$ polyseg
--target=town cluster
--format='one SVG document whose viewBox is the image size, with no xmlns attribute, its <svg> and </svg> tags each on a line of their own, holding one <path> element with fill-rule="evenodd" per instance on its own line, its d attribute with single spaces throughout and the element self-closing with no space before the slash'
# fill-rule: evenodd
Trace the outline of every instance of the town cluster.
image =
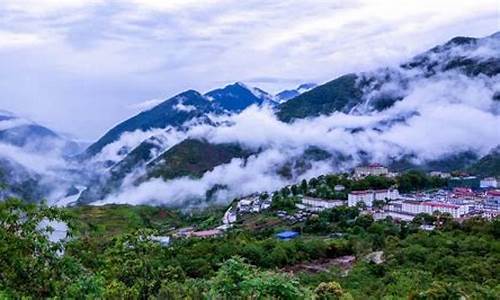
<svg viewBox="0 0 500 300">
<path fill-rule="evenodd" d="M 441 177 L 448 179 L 448 189 L 402 194 L 395 188 L 375 190 L 350 191 L 347 200 L 339 200 L 325 199 L 306 196 L 299 196 L 299 202 L 293 212 L 279 210 L 275 212 L 278 217 L 291 224 L 303 222 L 313 215 L 325 210 L 341 206 L 357 207 L 365 214 L 371 214 L 376 221 L 390 217 L 395 220 L 406 221 L 412 221 L 417 215 L 422 213 L 433 214 L 437 212 L 450 214 L 454 219 L 461 220 L 477 216 L 490 219 L 500 216 L 500 184 L 496 178 L 479 178 L 470 176 L 452 177 L 450 173 L 432 172 L 428 175 Z M 187 238 L 192 237 L 207 238 L 219 236 L 234 225 L 243 216 L 249 214 L 256 214 L 270 209 L 272 205 L 271 197 L 257 193 L 244 197 L 233 203 L 224 214 L 221 225 L 210 230 L 198 231 L 191 227 L 178 230 L 174 235 L 178 238 Z M 370 176 L 381 176 L 394 177 L 399 174 L 389 172 L 388 168 L 378 164 L 356 167 L 350 178 L 355 180 Z M 345 191 L 345 187 L 337 184 L 334 191 L 339 192 Z M 289 239 L 288 232 L 284 232 L 282 239 Z"/>
<path fill-rule="evenodd" d="M 291 213 L 284 211 L 276 211 L 277 216 L 292 223 L 302 222 L 310 216 L 324 210 L 340 206 L 358 207 L 365 213 L 372 214 L 375 219 L 384 219 L 388 217 L 398 220 L 411 221 L 419 214 L 423 213 L 432 214 L 436 212 L 449 213 L 454 219 L 462 219 L 477 216 L 488 218 L 493 218 L 500 215 L 500 192 L 498 179 L 491 177 L 482 179 L 472 176 L 452 177 L 450 173 L 432 172 L 428 175 L 448 178 L 448 188 L 430 192 L 419 192 L 407 194 L 402 194 L 395 188 L 379 190 L 371 190 L 353 191 L 349 193 L 347 201 L 316 198 L 304 196 L 300 198 L 300 203 L 296 204 L 297 211 Z M 253 213 L 258 213 L 271 207 L 271 200 L 263 199 L 256 194 L 244 198 L 238 201 L 236 205 L 229 208 L 224 217 L 224 228 L 228 228 L 238 219 L 238 215 Z M 377 163 L 365 166 L 357 167 L 352 175 L 352 179 L 359 179 L 368 176 L 383 176 L 394 177 L 398 174 L 389 172 L 388 168 Z M 335 191 L 342 191 L 344 186 L 335 186 Z"/>
</svg>

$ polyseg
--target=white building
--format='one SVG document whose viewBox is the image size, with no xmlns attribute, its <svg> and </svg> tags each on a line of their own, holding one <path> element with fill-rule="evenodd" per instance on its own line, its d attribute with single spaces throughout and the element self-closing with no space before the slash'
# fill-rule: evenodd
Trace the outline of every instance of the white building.
<svg viewBox="0 0 500 300">
<path fill-rule="evenodd" d="M 226 212 L 223 218 L 223 224 L 224 224 L 228 225 L 233 223 L 236 222 L 237 218 L 237 214 L 231 210 L 233 209 L 231 208 L 229 208 Z"/>
<path fill-rule="evenodd" d="M 432 171 L 431 173 L 430 171 L 430 176 L 444 178 L 450 178 L 451 176 L 451 174 L 449 173 L 437 171 Z"/>
<path fill-rule="evenodd" d="M 348 194 L 348 206 L 352 207 L 357 205 L 360 202 L 364 203 L 368 207 L 372 207 L 373 201 L 378 200 L 394 200 L 399 198 L 399 193 L 397 189 L 390 189 L 386 190 L 372 190 L 358 191 L 354 191 Z"/>
<path fill-rule="evenodd" d="M 436 211 L 443 213 L 447 213 L 451 214 L 455 218 L 459 218 L 469 212 L 470 205 L 464 205 L 452 204 L 441 202 L 423 201 L 408 200 L 402 201 L 402 212 L 417 215 L 415 214 L 423 213 L 432 214 Z"/>
<path fill-rule="evenodd" d="M 349 207 L 353 207 L 357 205 L 359 203 L 364 203 L 367 207 L 371 207 L 374 199 L 374 196 L 373 191 L 354 191 L 348 194 L 348 205 Z"/>
<path fill-rule="evenodd" d="M 343 185 L 337 184 L 339 185 L 335 185 L 334 190 L 334 191 L 339 192 L 343 191 L 345 190 L 345 186 Z"/>
<path fill-rule="evenodd" d="M 389 170 L 385 167 L 379 164 L 374 163 L 367 166 L 364 166 L 356 167 L 354 172 L 354 176 L 359 178 L 368 176 L 372 175 L 373 176 L 378 176 L 387 175 L 389 174 Z"/>
<path fill-rule="evenodd" d="M 400 197 L 399 192 L 397 189 L 389 189 L 385 190 L 374 190 L 374 200 L 392 200 L 397 199 Z"/>
<path fill-rule="evenodd" d="M 498 186 L 498 182 L 496 178 L 492 177 L 487 177 L 489 178 L 485 178 L 480 181 L 480 188 L 497 188 Z"/>
<path fill-rule="evenodd" d="M 307 206 L 308 209 L 312 211 L 320 211 L 344 205 L 344 201 L 338 200 L 330 200 L 317 198 L 305 197 L 302 199 L 302 203 Z"/>
</svg>

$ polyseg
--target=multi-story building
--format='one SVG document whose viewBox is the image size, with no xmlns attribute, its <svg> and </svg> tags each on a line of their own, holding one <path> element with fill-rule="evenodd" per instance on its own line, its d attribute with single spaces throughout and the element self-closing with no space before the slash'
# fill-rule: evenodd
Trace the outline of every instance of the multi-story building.
<svg viewBox="0 0 500 300">
<path fill-rule="evenodd" d="M 378 200 L 394 200 L 400 197 L 399 193 L 397 189 L 389 189 L 385 190 L 372 190 L 358 191 L 354 191 L 348 194 L 348 206 L 352 207 L 357 205 L 359 202 L 364 203 L 368 207 L 372 207 L 373 201 Z"/>
<path fill-rule="evenodd" d="M 484 209 L 487 211 L 500 211 L 500 190 L 494 190 L 492 191 L 488 191 L 484 203 Z"/>
<path fill-rule="evenodd" d="M 497 188 L 498 186 L 498 182 L 496 178 L 492 177 L 487 177 L 489 178 L 485 178 L 480 181 L 480 187 L 483 188 Z"/>
<path fill-rule="evenodd" d="M 442 213 L 447 213 L 451 214 L 454 218 L 458 218 L 468 213 L 471 205 L 466 205 L 452 204 L 441 202 L 424 201 L 412 200 L 406 200 L 402 202 L 402 206 L 401 208 L 402 212 L 413 214 L 415 215 L 421 213 L 433 214 L 436 210 Z"/>
<path fill-rule="evenodd" d="M 305 208 L 310 210 L 313 211 L 321 211 L 326 209 L 330 209 L 336 207 L 344 205 L 345 202 L 340 200 L 330 200 L 318 198 L 305 197 L 302 199 L 302 203 L 306 206 Z"/>
</svg>

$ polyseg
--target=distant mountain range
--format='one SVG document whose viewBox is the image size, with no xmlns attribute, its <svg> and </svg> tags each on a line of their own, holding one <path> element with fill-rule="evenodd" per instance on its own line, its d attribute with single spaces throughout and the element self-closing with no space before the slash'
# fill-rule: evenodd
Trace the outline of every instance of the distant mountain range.
<svg viewBox="0 0 500 300">
<path fill-rule="evenodd" d="M 143 112 L 119 124 L 106 133 L 103 137 L 89 147 L 83 157 L 87 159 L 94 156 L 103 150 L 109 144 L 115 142 L 126 132 L 132 132 L 138 130 L 146 131 L 155 128 L 163 128 L 172 127 L 179 128 L 187 122 L 200 118 L 202 122 L 209 122 L 208 114 L 231 114 L 238 113 L 252 105 L 266 105 L 275 106 L 292 98 L 290 93 L 296 96 L 311 89 L 316 84 L 309 84 L 301 85 L 297 90 L 285 91 L 274 96 L 258 88 L 252 88 L 240 82 L 236 82 L 223 88 L 213 90 L 203 95 L 196 91 L 190 90 L 177 95 L 165 101 L 149 110 Z"/>
<path fill-rule="evenodd" d="M 294 98 L 317 87 L 317 84 L 313 83 L 305 83 L 307 84 L 302 84 L 298 87 L 295 89 L 289 90 L 285 90 L 277 94 L 275 98 L 277 102 L 282 103 Z"/>
<path fill-rule="evenodd" d="M 59 172 L 61 167 L 65 165 L 64 159 L 77 154 L 83 150 L 82 145 L 78 142 L 69 139 L 46 127 L 6 111 L 0 111 L 0 182 L 7 186 L 0 191 L 0 199 L 9 196 L 18 196 L 28 201 L 39 201 L 45 197 L 51 192 L 53 179 L 51 175 L 45 174 L 42 170 L 48 166 L 52 160 L 61 162 L 60 164 L 53 167 L 57 170 L 47 170 L 47 172 Z"/>
<path fill-rule="evenodd" d="M 240 159 L 242 168 L 277 145 L 271 139 L 267 145 L 249 146 L 245 139 L 248 132 L 259 133 L 259 126 L 245 127 L 235 142 L 219 142 L 216 138 L 205 135 L 218 129 L 225 134 L 251 106 L 266 107 L 253 113 L 266 114 L 269 109 L 282 126 L 290 126 L 302 122 L 310 122 L 334 114 L 344 117 L 331 124 L 328 131 L 343 130 L 340 136 L 359 137 L 349 148 L 329 149 L 328 144 L 338 143 L 334 140 L 311 144 L 306 139 L 300 149 L 280 149 L 281 153 L 290 151 L 285 160 L 273 163 L 272 167 L 257 176 L 272 174 L 281 180 L 294 180 L 315 168 L 340 169 L 382 157 L 393 169 L 423 168 L 427 170 L 466 170 L 482 176 L 500 176 L 498 149 L 480 155 L 469 147 L 460 148 L 435 157 L 421 158 L 419 151 L 404 152 L 402 145 L 388 143 L 387 148 L 396 150 L 389 153 L 371 153 L 357 147 L 356 142 L 372 145 L 384 134 L 395 136 L 394 128 L 411 128 L 413 120 L 424 113 L 404 103 L 427 102 L 428 95 L 415 93 L 419 83 L 432 86 L 436 91 L 446 93 L 439 84 L 452 82 L 451 86 L 477 85 L 487 91 L 490 98 L 476 104 L 470 95 L 453 95 L 450 101 L 489 111 L 495 119 L 500 113 L 500 92 L 497 79 L 500 75 L 500 33 L 484 38 L 457 37 L 442 45 L 437 46 L 399 65 L 360 73 L 347 74 L 321 85 L 310 83 L 272 95 L 260 89 L 251 87 L 239 82 L 202 94 L 193 90 L 183 92 L 115 126 L 77 157 L 78 164 L 91 171 L 80 184 L 89 186 L 79 199 L 80 203 L 89 203 L 120 192 L 123 185 L 138 186 L 152 179 L 200 178 L 220 166 L 226 165 L 234 159 Z M 43 148 L 46 140 L 64 140 L 59 135 L 44 127 L 18 119 L 8 114 L 0 114 L 0 142 L 26 148 L 32 144 Z M 350 126 L 347 120 L 350 115 L 364 117 L 366 121 Z M 297 136 L 289 138 L 300 140 L 300 132 Z M 407 139 L 414 138 L 409 130 Z M 495 146 L 500 144 L 500 132 Z M 395 111 L 400 102 L 403 108 Z M 473 145 L 475 141 L 462 141 Z M 223 184 L 216 189 L 226 189 Z M 318 129 L 310 126 L 311 131 Z"/>
<path fill-rule="evenodd" d="M 17 116 L 10 112 L 4 111 L 0 111 L 0 142 L 6 144 L 31 150 L 37 152 L 45 152 L 54 150 L 54 144 L 58 145 L 58 149 L 62 151 L 64 155 L 71 155 L 79 152 L 81 149 L 79 144 L 62 136 L 48 128 L 23 118 Z"/>
<path fill-rule="evenodd" d="M 423 77 L 430 78 L 442 73 L 452 71 L 457 71 L 466 76 L 472 77 L 483 76 L 493 77 L 500 73 L 500 57 L 490 57 L 483 59 L 476 51 L 485 43 L 497 43 L 500 39 L 500 34 L 498 33 L 483 39 L 464 37 L 456 37 L 443 45 L 435 47 L 428 51 L 417 56 L 396 68 L 379 69 L 375 72 L 369 72 L 357 74 L 347 74 L 317 87 L 280 105 L 278 115 L 281 120 L 289 122 L 295 119 L 318 116 L 335 112 L 343 112 L 347 113 L 358 110 L 368 111 L 373 110 L 380 111 L 392 106 L 395 102 L 403 99 L 409 82 Z M 396 82 L 401 89 L 396 91 L 387 88 Z M 369 97 L 377 93 L 374 98 Z"/>
</svg>

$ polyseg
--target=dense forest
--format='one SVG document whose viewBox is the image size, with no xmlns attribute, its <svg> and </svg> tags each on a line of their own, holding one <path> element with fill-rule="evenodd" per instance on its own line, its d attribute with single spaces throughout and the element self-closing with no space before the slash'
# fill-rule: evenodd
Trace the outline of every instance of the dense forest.
<svg viewBox="0 0 500 300">
<path fill-rule="evenodd" d="M 356 208 L 340 207 L 325 211 L 301 224 L 291 225 L 274 221 L 271 212 L 258 215 L 242 221 L 232 230 L 221 237 L 208 239 L 188 238 L 176 239 L 168 246 L 163 246 L 152 238 L 172 228 L 195 224 L 208 228 L 218 221 L 225 208 L 186 213 L 169 210 L 161 207 L 127 206 L 80 207 L 65 209 L 49 207 L 43 204 L 27 204 L 15 198 L 0 203 L 0 299 L 34 298 L 177 299 L 466 299 L 496 299 L 500 293 L 500 220 L 471 219 L 459 224 L 447 215 L 421 215 L 412 222 L 396 223 L 389 219 L 375 222 L 371 216 L 361 214 Z M 48 234 L 53 228 L 39 225 L 50 221 L 62 221 L 68 225 L 68 238 L 52 242 Z M 275 233 L 285 228 L 301 232 L 300 237 L 288 241 L 276 240 Z M 421 224 L 436 224 L 436 230 L 428 232 L 420 229 Z M 345 258 L 352 258 L 348 265 L 334 263 Z M 265 222 L 268 226 L 253 227 L 257 222 Z"/>
</svg>

